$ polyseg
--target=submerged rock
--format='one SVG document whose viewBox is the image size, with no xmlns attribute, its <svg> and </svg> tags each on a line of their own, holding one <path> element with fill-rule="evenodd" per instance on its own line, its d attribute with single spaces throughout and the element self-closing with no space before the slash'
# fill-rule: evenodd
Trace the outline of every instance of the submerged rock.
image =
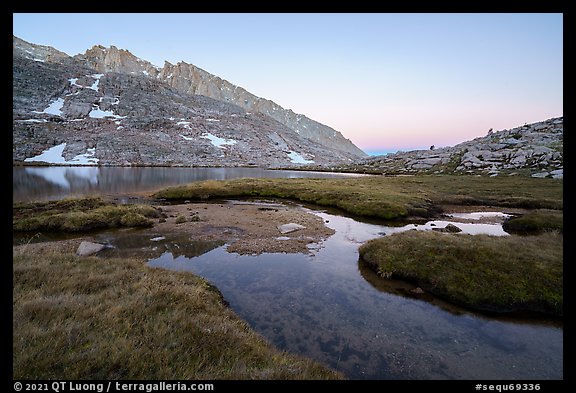
<svg viewBox="0 0 576 393">
<path fill-rule="evenodd" d="M 306 227 L 299 224 L 293 223 L 289 223 L 287 224 L 281 225 L 277 227 L 280 233 L 283 234 L 291 233 L 299 230 L 306 229 Z"/>
<path fill-rule="evenodd" d="M 92 255 L 97 253 L 106 247 L 105 245 L 99 243 L 95 243 L 86 241 L 82 241 L 76 252 L 76 255 L 81 256 L 87 256 Z"/>
<path fill-rule="evenodd" d="M 433 231 L 451 233 L 457 233 L 462 232 L 462 229 L 453 224 L 449 224 L 445 226 L 447 227 L 441 228 L 432 228 Z"/>
</svg>

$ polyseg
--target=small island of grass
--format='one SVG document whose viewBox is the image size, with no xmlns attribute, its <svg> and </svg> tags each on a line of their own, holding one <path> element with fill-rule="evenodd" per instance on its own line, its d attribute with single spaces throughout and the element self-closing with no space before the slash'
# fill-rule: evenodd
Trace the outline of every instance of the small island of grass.
<svg viewBox="0 0 576 393">
<path fill-rule="evenodd" d="M 510 236 L 500 237 L 484 235 L 447 234 L 433 232 L 409 231 L 369 241 L 359 248 L 360 258 L 382 277 L 409 280 L 433 294 L 455 303 L 477 310 L 500 312 L 536 312 L 559 316 L 563 316 L 563 236 L 555 231 L 531 237 Z"/>
</svg>

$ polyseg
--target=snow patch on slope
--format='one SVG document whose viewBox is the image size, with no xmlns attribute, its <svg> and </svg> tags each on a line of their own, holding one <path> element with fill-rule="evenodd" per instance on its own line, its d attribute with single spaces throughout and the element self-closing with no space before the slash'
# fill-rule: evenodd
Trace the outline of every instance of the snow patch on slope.
<svg viewBox="0 0 576 393">
<path fill-rule="evenodd" d="M 226 148 L 225 144 L 226 145 L 233 145 L 237 143 L 237 141 L 232 139 L 226 139 L 218 137 L 210 133 L 203 133 L 201 137 L 204 138 L 209 139 L 214 146 L 220 148 Z"/>
<path fill-rule="evenodd" d="M 96 79 L 94 83 L 89 87 L 88 88 L 98 92 L 99 90 L 99 86 L 100 78 L 105 74 L 94 74 L 90 76 Z"/>
<path fill-rule="evenodd" d="M 95 148 L 87 149 L 87 153 L 80 154 L 73 157 L 70 161 L 66 161 L 63 156 L 63 152 L 66 146 L 66 143 L 62 143 L 45 150 L 39 155 L 23 160 L 26 162 L 44 162 L 54 164 L 88 165 L 97 165 L 99 161 L 98 159 L 94 157 L 95 153 Z"/>
<path fill-rule="evenodd" d="M 312 160 L 306 160 L 303 156 L 296 152 L 292 151 L 291 150 L 288 154 L 289 158 L 290 158 L 292 163 L 301 164 L 311 164 L 315 162 Z"/>
<path fill-rule="evenodd" d="M 49 106 L 42 111 L 31 111 L 34 113 L 42 113 L 60 116 L 62 116 L 62 114 L 61 110 L 64 104 L 64 99 L 62 98 L 58 98 L 58 99 L 50 103 Z"/>
<path fill-rule="evenodd" d="M 89 114 L 90 119 L 91 118 L 100 118 L 112 117 L 118 119 L 122 119 L 126 117 L 127 116 L 120 116 L 115 114 L 111 111 L 104 111 L 100 109 L 99 105 L 94 105 L 94 107 Z"/>
</svg>

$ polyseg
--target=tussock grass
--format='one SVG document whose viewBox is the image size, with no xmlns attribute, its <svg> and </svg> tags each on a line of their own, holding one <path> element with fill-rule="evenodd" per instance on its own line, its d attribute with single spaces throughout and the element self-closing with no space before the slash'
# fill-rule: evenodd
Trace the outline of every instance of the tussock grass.
<svg viewBox="0 0 576 393">
<path fill-rule="evenodd" d="M 243 197 L 275 197 L 311 203 L 322 206 L 336 207 L 353 214 L 388 219 L 400 219 L 409 216 L 429 217 L 437 211 L 437 206 L 444 204 L 559 209 L 563 209 L 563 182 L 555 179 L 539 179 L 520 177 L 490 177 L 443 175 L 422 175 L 405 177 L 386 177 L 382 176 L 336 179 L 245 179 L 225 181 L 206 181 L 168 188 L 158 192 L 153 196 L 170 200 L 205 200 L 214 198 Z"/>
<path fill-rule="evenodd" d="M 178 216 L 175 220 L 175 223 L 178 224 L 185 223 L 186 221 L 186 217 L 183 215 Z"/>
<path fill-rule="evenodd" d="M 276 350 L 253 331 L 226 306 L 220 293 L 206 281 L 192 274 L 148 268 L 141 261 L 133 259 L 106 259 L 74 256 L 76 243 L 53 242 L 18 246 L 13 249 L 13 378 L 18 379 L 173 379 L 333 379 L 341 376 L 314 362 Z"/>
<path fill-rule="evenodd" d="M 82 232 L 104 228 L 129 227 L 148 227 L 153 225 L 151 218 L 160 217 L 161 211 L 149 205 L 118 205 L 102 201 L 100 198 L 80 198 L 76 199 L 66 199 L 57 201 L 26 203 L 13 203 L 13 231 L 19 231 Z"/>
<path fill-rule="evenodd" d="M 370 241 L 360 247 L 360 256 L 373 270 L 383 277 L 406 279 L 413 282 L 432 293 L 459 304 L 476 309 L 490 311 L 530 311 L 546 313 L 558 316 L 563 315 L 563 236 L 552 231 L 538 236 L 516 236 L 498 237 L 483 235 L 443 234 L 432 232 L 409 231 Z"/>
<path fill-rule="evenodd" d="M 521 234 L 538 234 L 547 231 L 556 231 L 563 232 L 563 215 L 561 211 L 547 210 L 534 210 L 520 216 L 513 217 L 503 223 L 503 229 L 510 233 Z"/>
<path fill-rule="evenodd" d="M 321 179 L 243 179 L 227 181 L 205 181 L 177 187 L 173 187 L 156 193 L 154 197 L 172 200 L 181 200 L 186 199 L 203 200 L 226 197 L 273 197 L 311 203 L 321 206 L 330 206 L 337 207 L 353 214 L 391 219 L 408 216 L 411 210 L 419 209 L 419 214 L 426 214 L 430 205 L 425 199 L 417 195 L 411 196 L 400 193 L 392 189 L 377 189 L 371 188 L 371 184 L 360 183 L 353 181 L 336 181 Z"/>
</svg>

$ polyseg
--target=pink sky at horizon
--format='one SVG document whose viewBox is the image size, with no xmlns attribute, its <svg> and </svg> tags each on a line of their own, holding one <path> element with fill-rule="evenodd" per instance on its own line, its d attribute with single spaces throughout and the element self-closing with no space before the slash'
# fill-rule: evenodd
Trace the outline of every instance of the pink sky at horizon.
<svg viewBox="0 0 576 393">
<path fill-rule="evenodd" d="M 397 118 L 392 118 L 388 121 L 382 117 L 378 123 L 368 123 L 364 124 L 360 121 L 354 124 L 345 121 L 341 122 L 339 131 L 348 130 L 342 134 L 367 153 L 426 149 L 433 145 L 437 147 L 453 146 L 472 139 L 485 136 L 491 127 L 494 131 L 509 129 L 558 117 L 562 117 L 564 113 L 555 113 L 552 109 L 536 108 L 532 111 L 519 111 L 511 113 L 499 112 L 491 112 L 489 117 L 483 116 L 480 110 L 476 113 L 464 112 L 459 113 L 413 114 L 419 121 L 404 122 Z M 361 132 L 349 131 L 361 128 Z M 517 119 L 523 119 L 520 123 Z"/>
</svg>

